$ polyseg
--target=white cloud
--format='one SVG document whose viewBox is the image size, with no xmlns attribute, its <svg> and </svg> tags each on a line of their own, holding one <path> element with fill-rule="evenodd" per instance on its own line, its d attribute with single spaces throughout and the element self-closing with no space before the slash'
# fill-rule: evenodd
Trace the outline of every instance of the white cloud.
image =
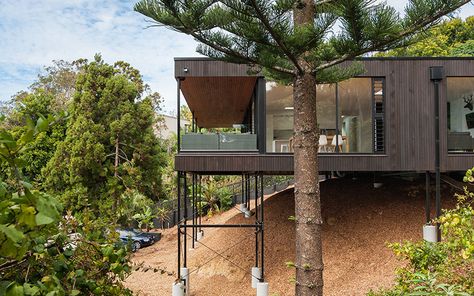
<svg viewBox="0 0 474 296">
<path fill-rule="evenodd" d="M 44 0 L 40 1 L 26 0 L 2 0 L 0 7 L 0 99 L 5 100 L 18 91 L 25 89 L 31 84 L 43 66 L 50 65 L 52 60 L 72 60 L 80 58 L 92 58 L 95 53 L 101 53 L 105 60 L 109 62 L 125 60 L 141 71 L 147 83 L 156 91 L 160 92 L 165 99 L 164 109 L 170 111 L 175 109 L 176 85 L 174 78 L 174 57 L 185 56 L 199 56 L 195 52 L 196 42 L 188 36 L 160 27 L 145 29 L 149 24 L 143 16 L 133 11 L 134 0 Z M 389 4 L 402 11 L 407 1 L 389 0 Z M 474 15 L 474 6 L 470 5 L 462 10 L 461 16 Z"/>
<path fill-rule="evenodd" d="M 95 53 L 101 53 L 105 60 L 109 62 L 123 60 L 140 70 L 154 91 L 159 91 L 165 98 L 165 109 L 170 110 L 175 109 L 175 88 L 173 57 L 178 56 L 198 56 L 195 52 L 196 43 L 189 37 L 164 28 L 144 28 L 149 25 L 143 16 L 133 11 L 133 1 L 125 2 L 110 0 L 101 1 L 87 0 L 61 1 L 57 0 L 39 1 L 19 1 L 5 0 L 0 7 L 0 98 L 5 100 L 18 91 L 24 89 L 31 84 L 42 67 L 51 64 L 51 60 L 72 60 L 85 57 L 91 59 Z"/>
</svg>

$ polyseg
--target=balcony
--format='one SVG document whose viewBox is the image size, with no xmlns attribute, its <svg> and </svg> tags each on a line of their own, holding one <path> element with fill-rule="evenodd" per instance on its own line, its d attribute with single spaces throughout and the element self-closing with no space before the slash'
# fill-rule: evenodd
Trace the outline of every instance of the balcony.
<svg viewBox="0 0 474 296">
<path fill-rule="evenodd" d="M 198 151 L 228 151 L 251 152 L 257 152 L 257 135 L 248 133 L 188 133 L 181 136 L 181 151 L 185 152 Z"/>
</svg>

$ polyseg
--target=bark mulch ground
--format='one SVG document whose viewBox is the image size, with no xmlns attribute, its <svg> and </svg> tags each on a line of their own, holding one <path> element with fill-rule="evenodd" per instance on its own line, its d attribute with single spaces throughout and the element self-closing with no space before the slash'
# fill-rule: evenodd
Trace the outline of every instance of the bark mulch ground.
<svg viewBox="0 0 474 296">
<path fill-rule="evenodd" d="M 364 295 L 371 289 L 377 289 L 390 286 L 393 282 L 395 269 L 401 264 L 387 247 L 385 243 L 421 239 L 422 226 L 424 222 L 424 180 L 410 182 L 397 179 L 383 179 L 384 187 L 375 190 L 370 179 L 353 179 L 349 177 L 321 182 L 322 210 L 324 220 L 323 233 L 325 295 Z M 191 272 L 190 283 L 193 296 L 220 296 L 227 295 L 252 296 L 257 294 L 250 286 L 251 278 L 249 272 L 254 263 L 255 234 L 252 229 L 206 229 L 203 244 L 188 252 L 188 265 Z M 266 198 L 265 205 L 265 269 L 266 279 L 269 283 L 271 296 L 279 296 L 294 295 L 293 282 L 294 270 L 286 267 L 285 262 L 294 260 L 294 248 L 295 230 L 294 223 L 287 218 L 294 215 L 294 197 L 292 188 Z M 176 227 L 163 232 L 163 239 L 153 246 L 138 251 L 134 256 L 133 261 L 151 267 L 147 272 L 135 271 L 126 281 L 126 285 L 139 295 L 171 295 L 171 286 L 177 276 L 166 273 L 154 272 L 153 268 L 163 269 L 171 273 L 177 270 L 177 248 Z M 208 223 L 245 223 L 250 221 L 235 209 L 204 220 Z M 444 207 L 454 206 L 453 194 L 448 188 L 444 187 L 442 197 Z M 213 253 L 206 246 L 220 253 L 224 258 Z"/>
</svg>

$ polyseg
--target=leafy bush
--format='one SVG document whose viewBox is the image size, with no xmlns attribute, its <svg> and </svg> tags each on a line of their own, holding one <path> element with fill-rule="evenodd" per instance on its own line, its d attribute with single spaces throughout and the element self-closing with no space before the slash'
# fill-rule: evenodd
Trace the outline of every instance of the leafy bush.
<svg viewBox="0 0 474 296">
<path fill-rule="evenodd" d="M 131 295 L 130 291 L 124 288 L 121 282 L 130 271 L 128 255 L 125 249 L 116 244 L 118 237 L 112 229 L 105 231 L 109 223 L 97 219 L 91 220 L 88 211 L 82 212 L 79 220 L 68 215 L 66 220 L 61 218 L 62 206 L 56 198 L 36 190 L 22 178 L 21 169 L 25 164 L 20 159 L 28 144 L 45 131 L 54 119 L 50 117 L 40 117 L 36 123 L 28 119 L 24 133 L 18 136 L 5 129 L 0 129 L 0 164 L 10 166 L 12 179 L 8 188 L 4 180 L 0 181 L 0 295 Z"/>
<path fill-rule="evenodd" d="M 433 223 L 439 223 L 442 235 L 442 241 L 438 243 L 430 243 L 425 241 L 417 242 L 394 243 L 389 245 L 398 257 L 407 261 L 407 265 L 397 271 L 397 285 L 388 291 L 370 292 L 369 295 L 389 296 L 398 295 L 451 295 L 461 296 L 474 295 L 474 211 L 473 206 L 474 194 L 465 189 L 464 194 L 456 194 L 457 204 L 455 208 L 450 210 L 444 210 L 442 215 Z M 464 182 L 474 183 L 474 168 L 467 171 Z"/>
<path fill-rule="evenodd" d="M 230 210 L 228 209 L 232 208 L 232 194 L 229 188 L 225 186 L 220 188 L 217 193 L 219 201 L 220 206 L 220 210 L 223 211 Z"/>
</svg>

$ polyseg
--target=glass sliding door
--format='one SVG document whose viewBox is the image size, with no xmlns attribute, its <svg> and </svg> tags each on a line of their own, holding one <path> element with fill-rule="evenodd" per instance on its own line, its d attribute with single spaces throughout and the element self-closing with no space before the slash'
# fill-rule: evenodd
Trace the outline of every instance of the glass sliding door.
<svg viewBox="0 0 474 296">
<path fill-rule="evenodd" d="M 337 131 L 336 130 L 336 102 L 337 84 L 322 84 L 316 86 L 316 97 L 318 124 L 320 130 L 319 151 L 321 153 L 332 153 L 336 152 L 336 145 L 334 145 L 336 138 Z"/>
<path fill-rule="evenodd" d="M 373 117 L 372 78 L 354 78 L 342 82 L 338 84 L 338 129 L 340 137 L 338 137 L 338 148 L 340 152 L 349 153 L 373 153 Z"/>
<path fill-rule="evenodd" d="M 447 77 L 447 128 L 448 132 L 447 139 L 448 152 L 453 153 L 464 153 L 468 152 L 472 153 L 474 150 L 474 94 L 474 77 Z"/>
<path fill-rule="evenodd" d="M 361 78 L 357 77 L 335 84 L 322 84 L 316 85 L 316 106 L 318 121 L 318 126 L 320 130 L 319 153 L 383 153 L 385 140 L 384 105 L 384 82 L 384 78 Z M 293 134 L 294 130 L 293 123 L 293 88 L 289 86 L 284 86 L 270 81 L 267 85 L 266 102 L 266 142 L 267 152 L 284 153 L 293 151 Z"/>
</svg>

